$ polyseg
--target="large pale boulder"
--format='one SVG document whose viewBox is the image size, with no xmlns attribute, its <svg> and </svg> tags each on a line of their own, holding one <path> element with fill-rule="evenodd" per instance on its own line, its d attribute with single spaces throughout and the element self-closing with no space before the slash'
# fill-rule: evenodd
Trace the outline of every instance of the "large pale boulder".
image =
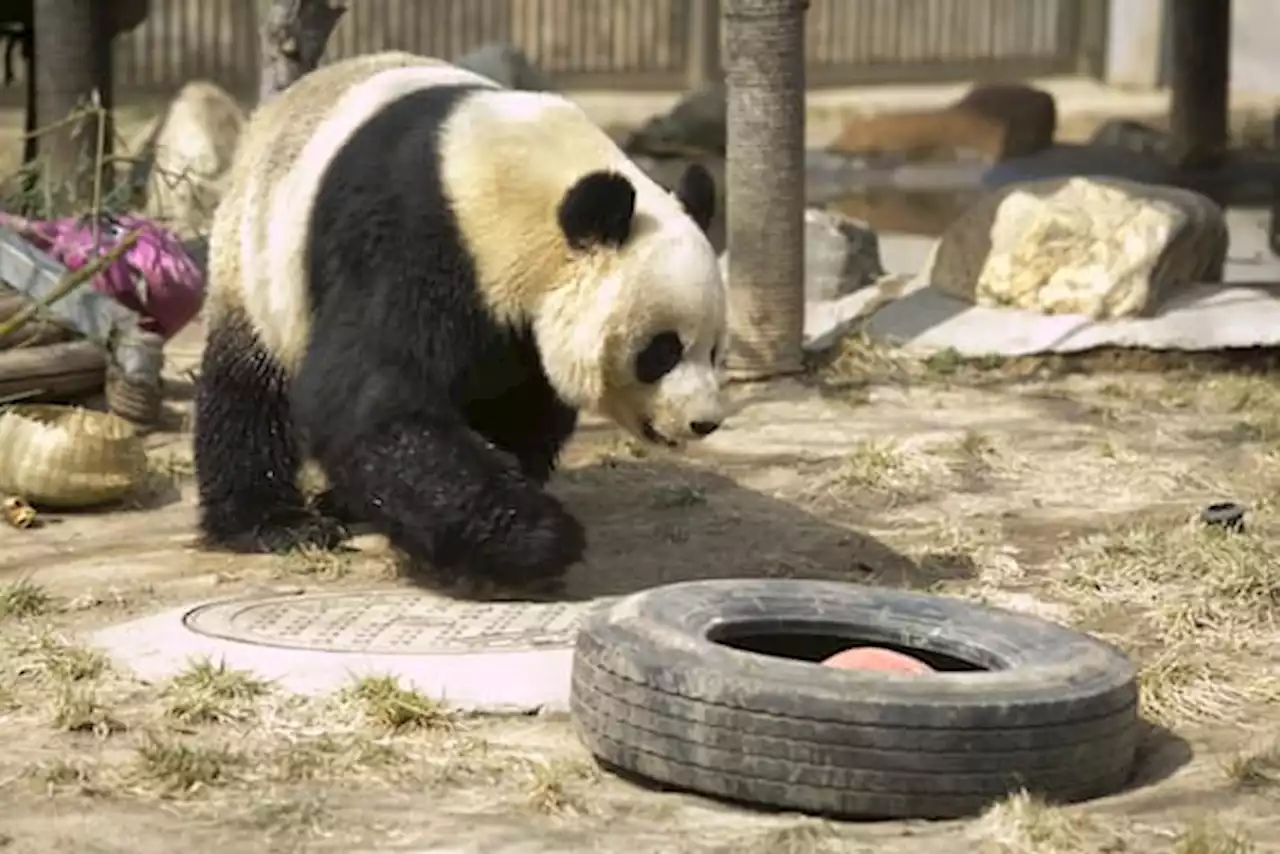
<svg viewBox="0 0 1280 854">
<path fill-rule="evenodd" d="M 130 147 L 137 157 L 132 183 L 144 193 L 144 213 L 186 237 L 200 235 L 206 231 L 223 192 L 225 177 L 245 123 L 245 112 L 230 94 L 211 81 L 197 80 L 184 84 L 162 115 L 137 135 Z"/>
<path fill-rule="evenodd" d="M 1221 208 L 1209 198 L 1191 191 L 1112 178 L 1071 177 L 1012 184 L 981 198 L 943 233 L 924 272 L 931 287 L 983 306 L 1020 308 L 1047 314 L 1078 314 L 1100 319 L 1151 315 L 1169 296 L 1190 284 L 1222 280 L 1228 233 Z"/>
</svg>

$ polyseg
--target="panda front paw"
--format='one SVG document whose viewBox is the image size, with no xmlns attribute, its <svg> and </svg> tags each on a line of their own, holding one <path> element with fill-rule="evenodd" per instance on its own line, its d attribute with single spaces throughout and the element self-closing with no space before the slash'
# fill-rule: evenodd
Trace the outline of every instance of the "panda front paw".
<svg viewBox="0 0 1280 854">
<path fill-rule="evenodd" d="M 529 584 L 561 578 L 573 564 L 581 560 L 586 548 L 586 537 L 583 525 L 556 499 L 534 487 L 511 494 L 508 506 L 494 515 L 485 531 L 477 531 L 479 547 L 473 566 L 476 573 L 503 583 Z"/>
<path fill-rule="evenodd" d="M 548 578 L 562 576 L 569 567 L 582 559 L 586 548 L 586 535 L 582 524 L 557 500 L 549 495 L 542 494 L 523 525 L 514 530 L 514 550 L 526 557 L 527 569 L 520 575 L 531 578 Z"/>
</svg>

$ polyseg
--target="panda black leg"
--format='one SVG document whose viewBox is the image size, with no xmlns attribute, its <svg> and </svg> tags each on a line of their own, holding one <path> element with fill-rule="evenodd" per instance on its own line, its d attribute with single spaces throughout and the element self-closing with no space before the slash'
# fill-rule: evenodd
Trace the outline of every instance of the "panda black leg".
<svg viewBox="0 0 1280 854">
<path fill-rule="evenodd" d="M 286 376 L 280 366 L 263 347 L 242 314 L 232 313 L 211 324 L 202 359 L 202 371 L 196 401 L 194 452 L 199 499 L 199 525 L 206 544 L 238 552 L 279 552 L 302 546 L 333 548 L 347 536 L 342 525 L 308 510 L 296 482 L 301 457 L 289 410 Z"/>
<path fill-rule="evenodd" d="M 586 538 L 580 523 L 553 497 L 524 475 L 508 456 L 467 426 L 446 403 L 437 408 L 419 386 L 410 400 L 398 397 L 396 391 L 413 385 L 390 377 L 366 377 L 343 418 L 332 412 L 332 398 L 321 400 L 319 390 L 308 396 L 309 381 L 305 369 L 299 385 L 313 452 L 348 509 L 385 536 L 414 562 L 425 561 L 446 572 L 463 572 L 497 582 L 520 584 L 557 578 L 582 557 Z M 343 384 L 330 373 L 331 383 Z"/>
<path fill-rule="evenodd" d="M 443 571 L 463 571 L 495 581 L 519 583 L 559 577 L 583 555 L 586 537 L 579 523 L 558 502 L 492 452 L 481 438 L 460 424 L 405 420 L 359 437 L 345 451 L 324 461 L 331 478 L 345 496 L 367 496 L 358 513 L 412 559 L 427 561 Z"/>
<path fill-rule="evenodd" d="M 319 514 L 325 517 L 337 520 L 347 526 L 353 526 L 359 524 L 363 521 L 360 516 L 335 490 L 331 488 L 317 495 L 313 502 L 313 508 Z"/>
<path fill-rule="evenodd" d="M 468 423 L 478 432 L 501 449 L 515 456 L 525 477 L 539 484 L 544 484 L 555 469 L 559 453 L 577 426 L 577 411 L 563 403 L 543 376 L 520 385 L 497 398 L 473 402 L 467 409 Z"/>
</svg>

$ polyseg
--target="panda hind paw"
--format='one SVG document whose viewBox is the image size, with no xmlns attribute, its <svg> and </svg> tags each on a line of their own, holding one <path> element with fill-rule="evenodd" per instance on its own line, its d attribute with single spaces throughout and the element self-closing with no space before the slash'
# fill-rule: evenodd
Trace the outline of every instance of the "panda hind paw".
<svg viewBox="0 0 1280 854">
<path fill-rule="evenodd" d="M 342 544 L 350 535 L 346 525 L 338 519 L 314 513 L 305 513 L 285 522 L 268 521 L 259 526 L 256 533 L 259 542 L 263 544 L 264 550 L 277 553 L 292 551 L 302 548 L 311 548 L 323 550 L 333 550 Z"/>
<path fill-rule="evenodd" d="M 234 552 L 280 554 L 303 549 L 333 550 L 341 544 L 350 536 L 346 526 L 338 520 L 308 511 L 296 511 L 267 518 L 251 529 L 234 536 L 221 536 L 215 538 L 220 545 Z"/>
</svg>

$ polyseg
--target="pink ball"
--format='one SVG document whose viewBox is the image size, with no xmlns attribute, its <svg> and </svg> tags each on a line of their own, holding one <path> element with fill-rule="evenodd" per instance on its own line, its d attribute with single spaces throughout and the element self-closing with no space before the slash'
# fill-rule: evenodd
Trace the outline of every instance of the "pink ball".
<svg viewBox="0 0 1280 854">
<path fill-rule="evenodd" d="M 933 668 L 916 658 L 890 650 L 877 647 L 854 647 L 837 653 L 822 661 L 821 665 L 841 669 L 887 672 L 915 675 L 933 672 Z"/>
</svg>

